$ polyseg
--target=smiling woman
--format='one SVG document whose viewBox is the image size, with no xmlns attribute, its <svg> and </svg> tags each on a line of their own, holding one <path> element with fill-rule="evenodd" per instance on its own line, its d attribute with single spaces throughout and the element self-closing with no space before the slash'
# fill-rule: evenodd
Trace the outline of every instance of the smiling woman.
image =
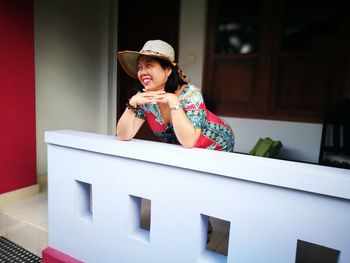
<svg viewBox="0 0 350 263">
<path fill-rule="evenodd" d="M 146 42 L 140 52 L 134 51 L 123 51 L 118 53 L 118 58 L 125 72 L 132 77 L 139 80 L 141 86 L 139 90 L 135 95 L 131 97 L 124 112 L 120 118 L 117 125 L 117 135 L 120 140 L 129 140 L 133 138 L 146 120 L 154 133 L 161 141 L 180 144 L 184 147 L 189 148 L 195 147 L 232 152 L 234 144 L 234 135 L 230 126 L 207 109 L 200 89 L 189 83 L 189 79 L 184 74 L 175 61 L 175 52 L 171 45 L 161 40 L 151 40 Z"/>
</svg>

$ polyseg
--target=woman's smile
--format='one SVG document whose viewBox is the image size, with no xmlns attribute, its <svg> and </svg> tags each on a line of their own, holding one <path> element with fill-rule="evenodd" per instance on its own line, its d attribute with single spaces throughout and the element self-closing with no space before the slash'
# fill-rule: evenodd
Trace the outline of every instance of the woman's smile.
<svg viewBox="0 0 350 263">
<path fill-rule="evenodd" d="M 144 86 L 146 86 L 150 85 L 152 80 L 150 76 L 143 76 L 145 77 L 141 77 L 141 81 Z"/>
</svg>

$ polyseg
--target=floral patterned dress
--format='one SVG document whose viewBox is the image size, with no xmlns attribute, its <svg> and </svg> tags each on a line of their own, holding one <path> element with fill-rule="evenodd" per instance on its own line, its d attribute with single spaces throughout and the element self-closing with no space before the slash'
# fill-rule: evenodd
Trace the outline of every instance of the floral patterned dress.
<svg viewBox="0 0 350 263">
<path fill-rule="evenodd" d="M 201 128 L 201 133 L 194 147 L 199 148 L 204 148 L 222 151 L 233 152 L 234 142 L 234 135 L 231 127 L 217 116 L 206 109 L 201 90 L 190 84 L 188 84 L 182 91 L 179 97 L 180 105 L 195 128 Z M 157 104 L 146 104 L 141 106 L 136 115 L 137 118 L 145 119 L 156 136 L 162 141 L 169 143 L 179 144 L 172 125 L 164 122 L 161 112 Z"/>
</svg>

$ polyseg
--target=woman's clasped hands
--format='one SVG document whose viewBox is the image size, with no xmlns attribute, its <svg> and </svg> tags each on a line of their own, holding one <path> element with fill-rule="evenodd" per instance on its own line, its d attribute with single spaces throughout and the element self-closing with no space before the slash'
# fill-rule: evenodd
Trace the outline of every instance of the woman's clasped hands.
<svg viewBox="0 0 350 263">
<path fill-rule="evenodd" d="M 139 106 L 147 104 L 154 104 L 158 103 L 167 104 L 169 105 L 169 102 L 173 100 L 178 100 L 177 96 L 176 95 L 172 93 L 168 93 L 163 90 L 150 91 L 144 90 L 144 92 L 140 92 L 136 94 L 131 98 L 129 103 L 134 106 Z"/>
</svg>

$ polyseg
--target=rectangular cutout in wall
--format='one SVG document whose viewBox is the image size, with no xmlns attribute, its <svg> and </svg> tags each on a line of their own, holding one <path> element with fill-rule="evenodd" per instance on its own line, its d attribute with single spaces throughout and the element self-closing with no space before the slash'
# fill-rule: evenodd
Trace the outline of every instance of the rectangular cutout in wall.
<svg viewBox="0 0 350 263">
<path fill-rule="evenodd" d="M 149 243 L 150 238 L 151 222 L 151 200 L 144 198 L 130 195 L 131 205 L 129 223 L 130 221 L 130 236 L 139 240 Z"/>
<path fill-rule="evenodd" d="M 297 243 L 296 259 L 295 263 L 307 263 L 311 262 L 324 263 L 337 263 L 339 257 L 340 251 L 323 246 L 316 244 L 308 242 L 302 240 L 298 240 Z"/>
<path fill-rule="evenodd" d="M 84 182 L 76 180 L 77 185 L 76 198 L 76 205 L 77 213 L 78 217 L 91 221 L 92 219 L 93 204 L 92 200 L 92 185 L 89 183 Z"/>
<path fill-rule="evenodd" d="M 141 228 L 145 230 L 150 231 L 151 213 L 151 200 L 145 198 L 141 198 L 141 213 L 140 224 L 140 228 Z"/>
<path fill-rule="evenodd" d="M 230 222 L 219 218 L 213 217 L 207 215 L 201 214 L 201 220 L 203 235 L 201 236 L 206 237 L 201 239 L 203 243 L 204 248 L 199 258 L 198 262 L 210 262 L 225 263 L 227 262 L 228 248 L 230 232 Z"/>
</svg>

